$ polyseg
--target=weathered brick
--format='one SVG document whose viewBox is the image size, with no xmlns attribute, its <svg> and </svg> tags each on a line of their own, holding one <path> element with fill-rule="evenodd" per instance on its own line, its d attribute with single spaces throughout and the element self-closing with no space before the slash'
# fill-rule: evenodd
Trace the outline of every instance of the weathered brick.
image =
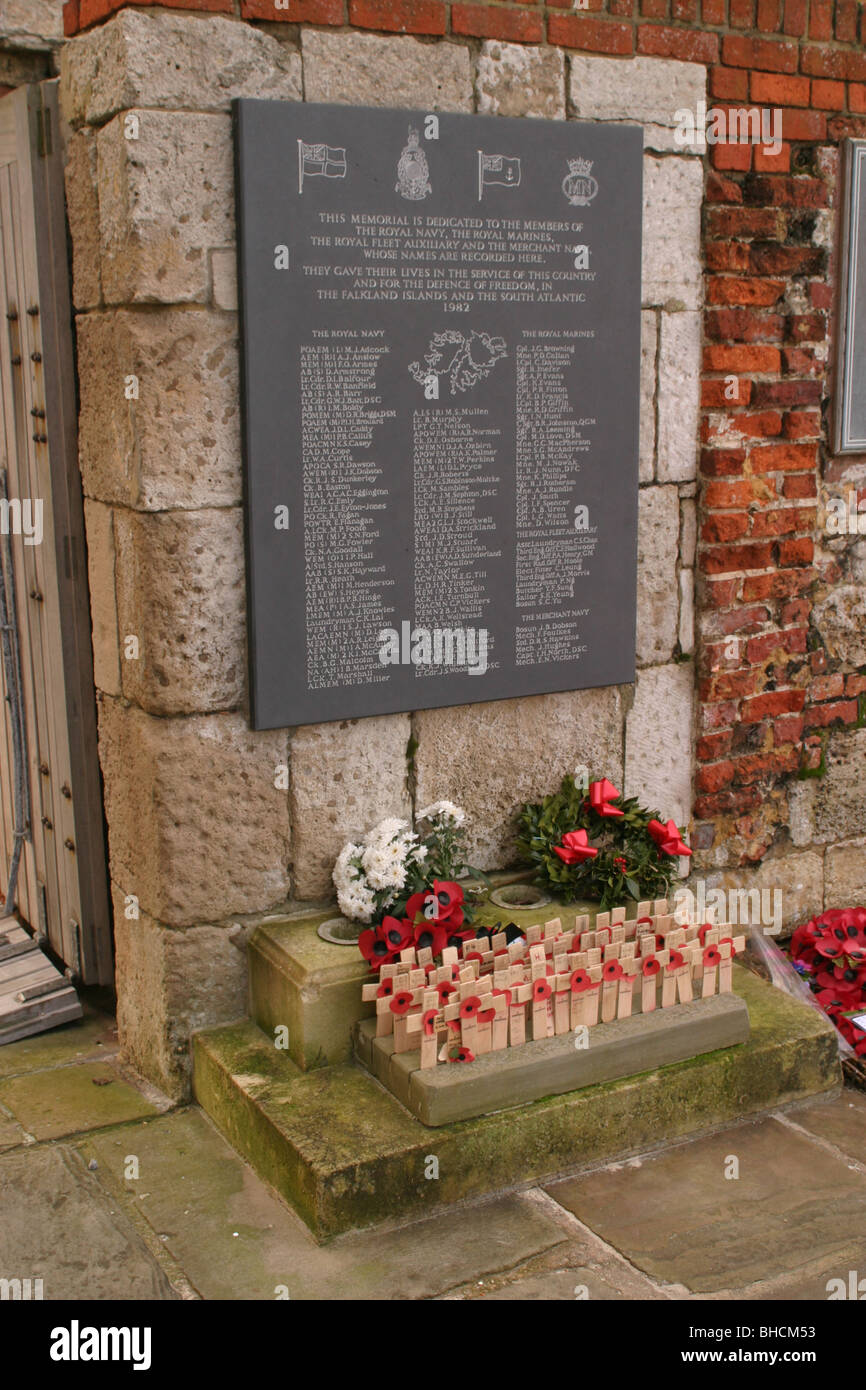
<svg viewBox="0 0 866 1390">
<path fill-rule="evenodd" d="M 360 27 L 409 34 L 442 35 L 446 32 L 446 8 L 442 0 L 349 0 L 349 22 Z M 454 5 L 451 11 L 472 10 L 479 7 Z M 472 32 L 458 30 L 454 32 Z"/>
<path fill-rule="evenodd" d="M 780 369 L 780 353 L 778 349 L 770 346 L 738 346 L 714 344 L 704 348 L 704 366 L 706 370 L 722 372 L 777 373 Z"/>
<path fill-rule="evenodd" d="M 810 82 L 808 77 L 759 72 L 751 72 L 751 94 L 753 101 L 765 103 L 774 106 L 808 106 L 810 102 Z"/>
<path fill-rule="evenodd" d="M 638 29 L 638 52 L 705 64 L 718 63 L 719 51 L 719 37 L 712 33 L 686 30 L 655 25 L 640 25 Z"/>
<path fill-rule="evenodd" d="M 814 445 L 787 443 L 753 447 L 750 456 L 750 463 L 754 473 L 765 473 L 775 471 L 802 471 L 814 466 L 816 461 L 816 451 Z"/>
<path fill-rule="evenodd" d="M 806 699 L 806 692 L 798 689 L 766 692 L 744 700 L 741 707 L 740 716 L 743 722 L 757 722 L 774 715 L 799 712 L 803 709 Z"/>
<path fill-rule="evenodd" d="M 807 0 L 784 0 L 784 14 L 782 29 L 785 34 L 795 37 L 802 37 L 806 34 L 807 18 Z"/>
<path fill-rule="evenodd" d="M 779 405 L 814 404 L 820 401 L 822 389 L 818 381 L 795 381 L 786 380 L 770 382 L 756 382 L 753 399 L 756 405 Z"/>
<path fill-rule="evenodd" d="M 703 551 L 700 558 L 702 568 L 706 574 L 718 574 L 744 570 L 758 570 L 768 568 L 772 563 L 772 546 L 766 543 L 755 543 L 735 546 L 721 546 Z"/>
<path fill-rule="evenodd" d="M 573 15 L 557 15 L 551 14 L 548 19 L 548 41 L 552 43 L 588 51 L 623 55 L 633 52 L 633 32 L 630 25 L 613 21 L 596 20 Z"/>
<path fill-rule="evenodd" d="M 722 62 L 730 66 L 784 73 L 796 73 L 798 65 L 798 49 L 796 44 L 782 41 L 766 40 L 730 35 L 723 38 L 722 49 Z"/>
<path fill-rule="evenodd" d="M 805 724 L 807 728 L 826 727 L 834 723 L 850 724 L 857 722 L 859 715 L 859 706 L 857 700 L 843 700 L 828 704 L 809 707 L 805 715 Z"/>
<path fill-rule="evenodd" d="M 707 299 L 710 304 L 751 305 L 766 307 L 774 305 L 783 295 L 786 287 L 784 281 L 747 279 L 724 276 L 714 276 L 709 281 L 707 287 Z"/>
<path fill-rule="evenodd" d="M 813 79 L 811 86 L 811 105 L 823 110 L 843 110 L 846 103 L 845 99 L 846 95 L 844 82 L 824 79 Z M 855 107 L 852 100 L 851 107 L 852 111 L 860 108 Z"/>
<path fill-rule="evenodd" d="M 538 11 L 485 4 L 451 3 L 451 28 L 453 34 L 484 38 L 500 38 L 507 41 L 525 43 L 540 43 L 544 37 L 544 18 Z M 444 28 L 420 30 L 416 32 L 435 33 L 444 32 Z M 444 26 L 444 5 L 441 5 Z M 378 25 L 379 28 L 391 26 Z"/>
</svg>

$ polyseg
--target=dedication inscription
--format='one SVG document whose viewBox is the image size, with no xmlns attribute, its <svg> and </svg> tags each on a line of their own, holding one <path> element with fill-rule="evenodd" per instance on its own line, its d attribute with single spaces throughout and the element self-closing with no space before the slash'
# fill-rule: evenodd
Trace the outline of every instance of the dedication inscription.
<svg viewBox="0 0 866 1390">
<path fill-rule="evenodd" d="M 625 682 L 634 679 L 635 632 L 642 131 L 638 127 L 242 100 L 235 102 L 242 335 L 249 630 L 253 727 L 265 728 Z"/>
</svg>

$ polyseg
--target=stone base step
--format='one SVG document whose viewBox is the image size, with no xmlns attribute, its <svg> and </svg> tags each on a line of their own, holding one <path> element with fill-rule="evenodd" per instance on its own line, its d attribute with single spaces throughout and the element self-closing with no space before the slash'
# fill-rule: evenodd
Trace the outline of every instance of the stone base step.
<svg viewBox="0 0 866 1390">
<path fill-rule="evenodd" d="M 570 1169 L 619 1159 L 837 1087 L 841 1080 L 835 1030 L 818 1012 L 791 999 L 737 965 L 734 988 L 748 1006 L 752 1029 L 748 1042 L 624 1079 L 603 1083 L 430 1131 L 357 1064 L 349 1062 L 302 1072 L 251 1022 L 198 1033 L 193 1044 L 195 1096 L 233 1145 L 298 1212 L 321 1240 L 351 1229 L 425 1215 L 448 1203 L 547 1178 Z"/>
<path fill-rule="evenodd" d="M 577 1047 L 571 1032 L 480 1055 L 468 1066 L 443 1064 L 421 1070 L 419 1050 L 395 1053 L 393 1035 L 376 1037 L 376 1019 L 362 1020 L 355 1028 L 355 1047 L 358 1060 L 413 1114 L 429 1127 L 437 1127 L 596 1084 L 615 1080 L 746 1042 L 750 1032 L 747 1006 L 738 994 L 726 993 L 596 1026 L 584 1032 L 587 1047 Z"/>
</svg>

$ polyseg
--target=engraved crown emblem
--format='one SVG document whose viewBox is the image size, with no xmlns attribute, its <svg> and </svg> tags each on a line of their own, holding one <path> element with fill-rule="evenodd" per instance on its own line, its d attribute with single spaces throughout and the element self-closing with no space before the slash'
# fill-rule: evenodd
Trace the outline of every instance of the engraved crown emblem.
<svg viewBox="0 0 866 1390">
<path fill-rule="evenodd" d="M 569 169 L 571 173 L 580 176 L 589 176 L 594 162 L 583 157 L 577 157 L 568 160 Z"/>
</svg>

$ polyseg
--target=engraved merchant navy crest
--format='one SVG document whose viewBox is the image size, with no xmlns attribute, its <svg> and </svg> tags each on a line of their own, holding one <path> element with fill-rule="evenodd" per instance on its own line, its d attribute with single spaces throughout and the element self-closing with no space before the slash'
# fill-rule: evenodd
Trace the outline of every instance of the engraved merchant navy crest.
<svg viewBox="0 0 866 1390">
<path fill-rule="evenodd" d="M 571 205 L 576 206 L 587 206 L 597 194 L 599 186 L 597 181 L 591 174 L 593 161 L 578 157 L 568 161 L 569 171 L 562 182 L 562 190 Z"/>
<path fill-rule="evenodd" d="M 432 192 L 426 155 L 419 145 L 419 137 L 417 129 L 409 127 L 408 141 L 401 154 L 397 168 L 397 183 L 394 189 L 405 198 L 415 201 L 423 199 Z"/>
</svg>

